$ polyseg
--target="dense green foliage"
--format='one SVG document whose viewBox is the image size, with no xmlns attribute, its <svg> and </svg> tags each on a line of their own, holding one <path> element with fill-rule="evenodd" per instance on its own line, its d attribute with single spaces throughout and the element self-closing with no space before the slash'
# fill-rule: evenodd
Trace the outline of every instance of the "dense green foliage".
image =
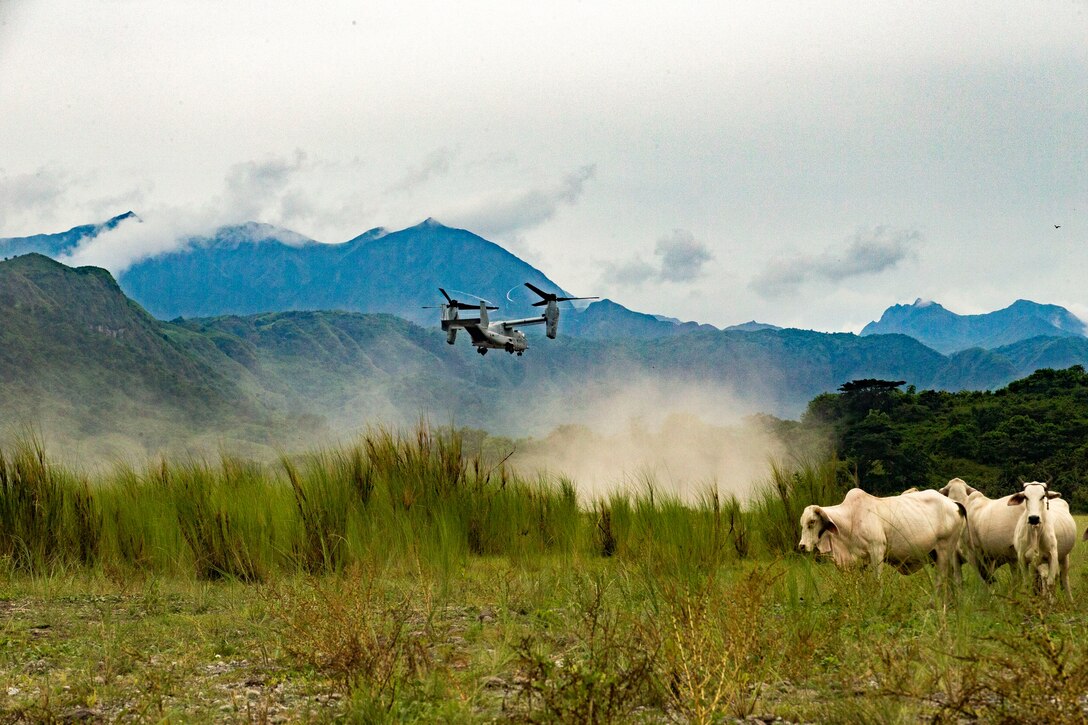
<svg viewBox="0 0 1088 725">
<path fill-rule="evenodd" d="M 851 386 L 844 393 L 819 395 L 810 404 L 802 420 L 806 426 L 830 429 L 840 455 L 853 467 L 860 485 L 873 493 L 888 494 L 913 486 L 940 486 L 953 477 L 960 477 L 994 497 L 1016 491 L 1021 480 L 1047 480 L 1081 511 L 1088 509 L 1088 373 L 1082 365 L 1060 370 L 1044 368 L 997 391 L 918 391 L 912 386 L 903 391 L 877 381 Z"/>
</svg>

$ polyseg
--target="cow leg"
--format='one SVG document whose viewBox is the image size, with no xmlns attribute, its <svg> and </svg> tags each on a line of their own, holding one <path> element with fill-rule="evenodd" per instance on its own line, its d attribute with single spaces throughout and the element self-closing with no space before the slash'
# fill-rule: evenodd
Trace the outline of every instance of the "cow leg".
<svg viewBox="0 0 1088 725">
<path fill-rule="evenodd" d="M 957 585 L 956 576 L 958 569 L 955 565 L 958 559 L 958 555 L 954 547 L 950 552 L 948 547 L 944 545 L 940 545 L 935 549 L 937 574 L 936 577 L 936 584 L 938 589 L 944 589 L 948 587 L 950 582 Z"/>
<path fill-rule="evenodd" d="M 886 551 L 886 546 L 882 545 L 873 545 L 870 549 L 870 564 L 872 568 L 874 568 L 877 578 L 880 579 L 882 575 L 883 567 Z"/>
<path fill-rule="evenodd" d="M 995 563 L 983 557 L 977 557 L 974 563 L 977 570 L 980 576 L 987 585 L 992 584 L 994 579 L 996 566 Z"/>
<path fill-rule="evenodd" d="M 1059 561 L 1059 568 L 1060 584 L 1071 604 L 1073 601 L 1069 580 L 1069 565 L 1068 554 L 1061 557 Z"/>
<path fill-rule="evenodd" d="M 1045 578 L 1043 581 L 1043 587 L 1047 596 L 1051 596 L 1055 589 L 1058 579 L 1060 566 L 1058 559 L 1057 552 L 1054 551 L 1044 559 L 1040 567 L 1040 573 L 1041 577 L 1045 573 Z M 1045 570 L 1041 567 L 1045 566 Z"/>
<path fill-rule="evenodd" d="M 958 589 L 962 587 L 962 568 L 963 558 L 959 546 L 959 538 L 953 541 L 944 549 L 944 553 L 946 572 L 946 576 L 950 576 L 950 579 L 954 587 Z"/>
<path fill-rule="evenodd" d="M 1021 589 L 1027 584 L 1029 584 L 1034 577 L 1034 568 L 1026 558 L 1019 558 L 1012 567 L 1015 579 L 1014 580 L 1017 589 Z"/>
</svg>

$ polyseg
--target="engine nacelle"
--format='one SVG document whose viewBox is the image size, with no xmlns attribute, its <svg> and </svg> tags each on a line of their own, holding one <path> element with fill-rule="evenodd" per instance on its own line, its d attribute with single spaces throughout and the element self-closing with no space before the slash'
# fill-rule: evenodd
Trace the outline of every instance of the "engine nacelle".
<svg viewBox="0 0 1088 725">
<path fill-rule="evenodd" d="M 558 303 L 553 300 L 549 300 L 546 307 L 544 315 L 546 324 L 546 336 L 550 339 L 555 339 L 557 334 L 559 317 L 559 312 Z"/>
<path fill-rule="evenodd" d="M 451 326 L 450 322 L 458 319 L 458 311 L 457 307 L 444 304 L 440 304 L 441 316 L 441 329 L 446 330 L 451 330 L 456 329 Z"/>
</svg>

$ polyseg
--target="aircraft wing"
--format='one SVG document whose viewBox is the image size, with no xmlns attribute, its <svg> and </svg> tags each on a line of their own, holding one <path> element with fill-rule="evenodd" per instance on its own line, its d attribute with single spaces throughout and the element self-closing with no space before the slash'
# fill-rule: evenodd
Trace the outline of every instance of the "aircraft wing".
<svg viewBox="0 0 1088 725">
<path fill-rule="evenodd" d="M 469 335 L 473 343 L 483 342 L 487 339 L 483 334 L 479 326 L 477 325 L 472 325 L 464 328 Z"/>
<path fill-rule="evenodd" d="M 546 321 L 545 317 L 541 316 L 540 317 L 536 317 L 513 320 L 507 320 L 502 322 L 504 328 L 508 329 L 512 328 L 545 323 Z"/>
</svg>

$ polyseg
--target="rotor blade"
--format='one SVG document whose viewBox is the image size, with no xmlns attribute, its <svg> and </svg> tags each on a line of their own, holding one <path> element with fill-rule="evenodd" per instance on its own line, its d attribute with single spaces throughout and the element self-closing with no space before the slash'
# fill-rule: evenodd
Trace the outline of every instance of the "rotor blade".
<svg viewBox="0 0 1088 725">
<path fill-rule="evenodd" d="M 596 295 L 591 297 L 559 297 L 555 300 L 559 302 L 565 301 L 576 300 L 599 299 Z"/>
<path fill-rule="evenodd" d="M 474 294 L 459 290 L 451 290 L 456 294 L 465 296 L 473 298 L 481 302 L 491 305 L 492 301 Z M 478 308 L 479 304 L 477 303 L 474 307 Z"/>
<path fill-rule="evenodd" d="M 480 310 L 480 305 L 476 305 L 454 301 L 448 306 L 455 307 L 458 309 L 467 311 L 472 310 Z M 485 309 L 492 310 L 498 310 L 499 308 L 495 306 L 488 305 Z"/>
<path fill-rule="evenodd" d="M 449 303 L 453 304 L 455 302 L 444 289 L 440 287 L 439 290 Z"/>
<path fill-rule="evenodd" d="M 528 282 L 524 285 L 541 297 L 546 301 L 548 300 L 555 299 L 556 295 L 552 293 L 545 292 L 539 288 Z"/>
</svg>

